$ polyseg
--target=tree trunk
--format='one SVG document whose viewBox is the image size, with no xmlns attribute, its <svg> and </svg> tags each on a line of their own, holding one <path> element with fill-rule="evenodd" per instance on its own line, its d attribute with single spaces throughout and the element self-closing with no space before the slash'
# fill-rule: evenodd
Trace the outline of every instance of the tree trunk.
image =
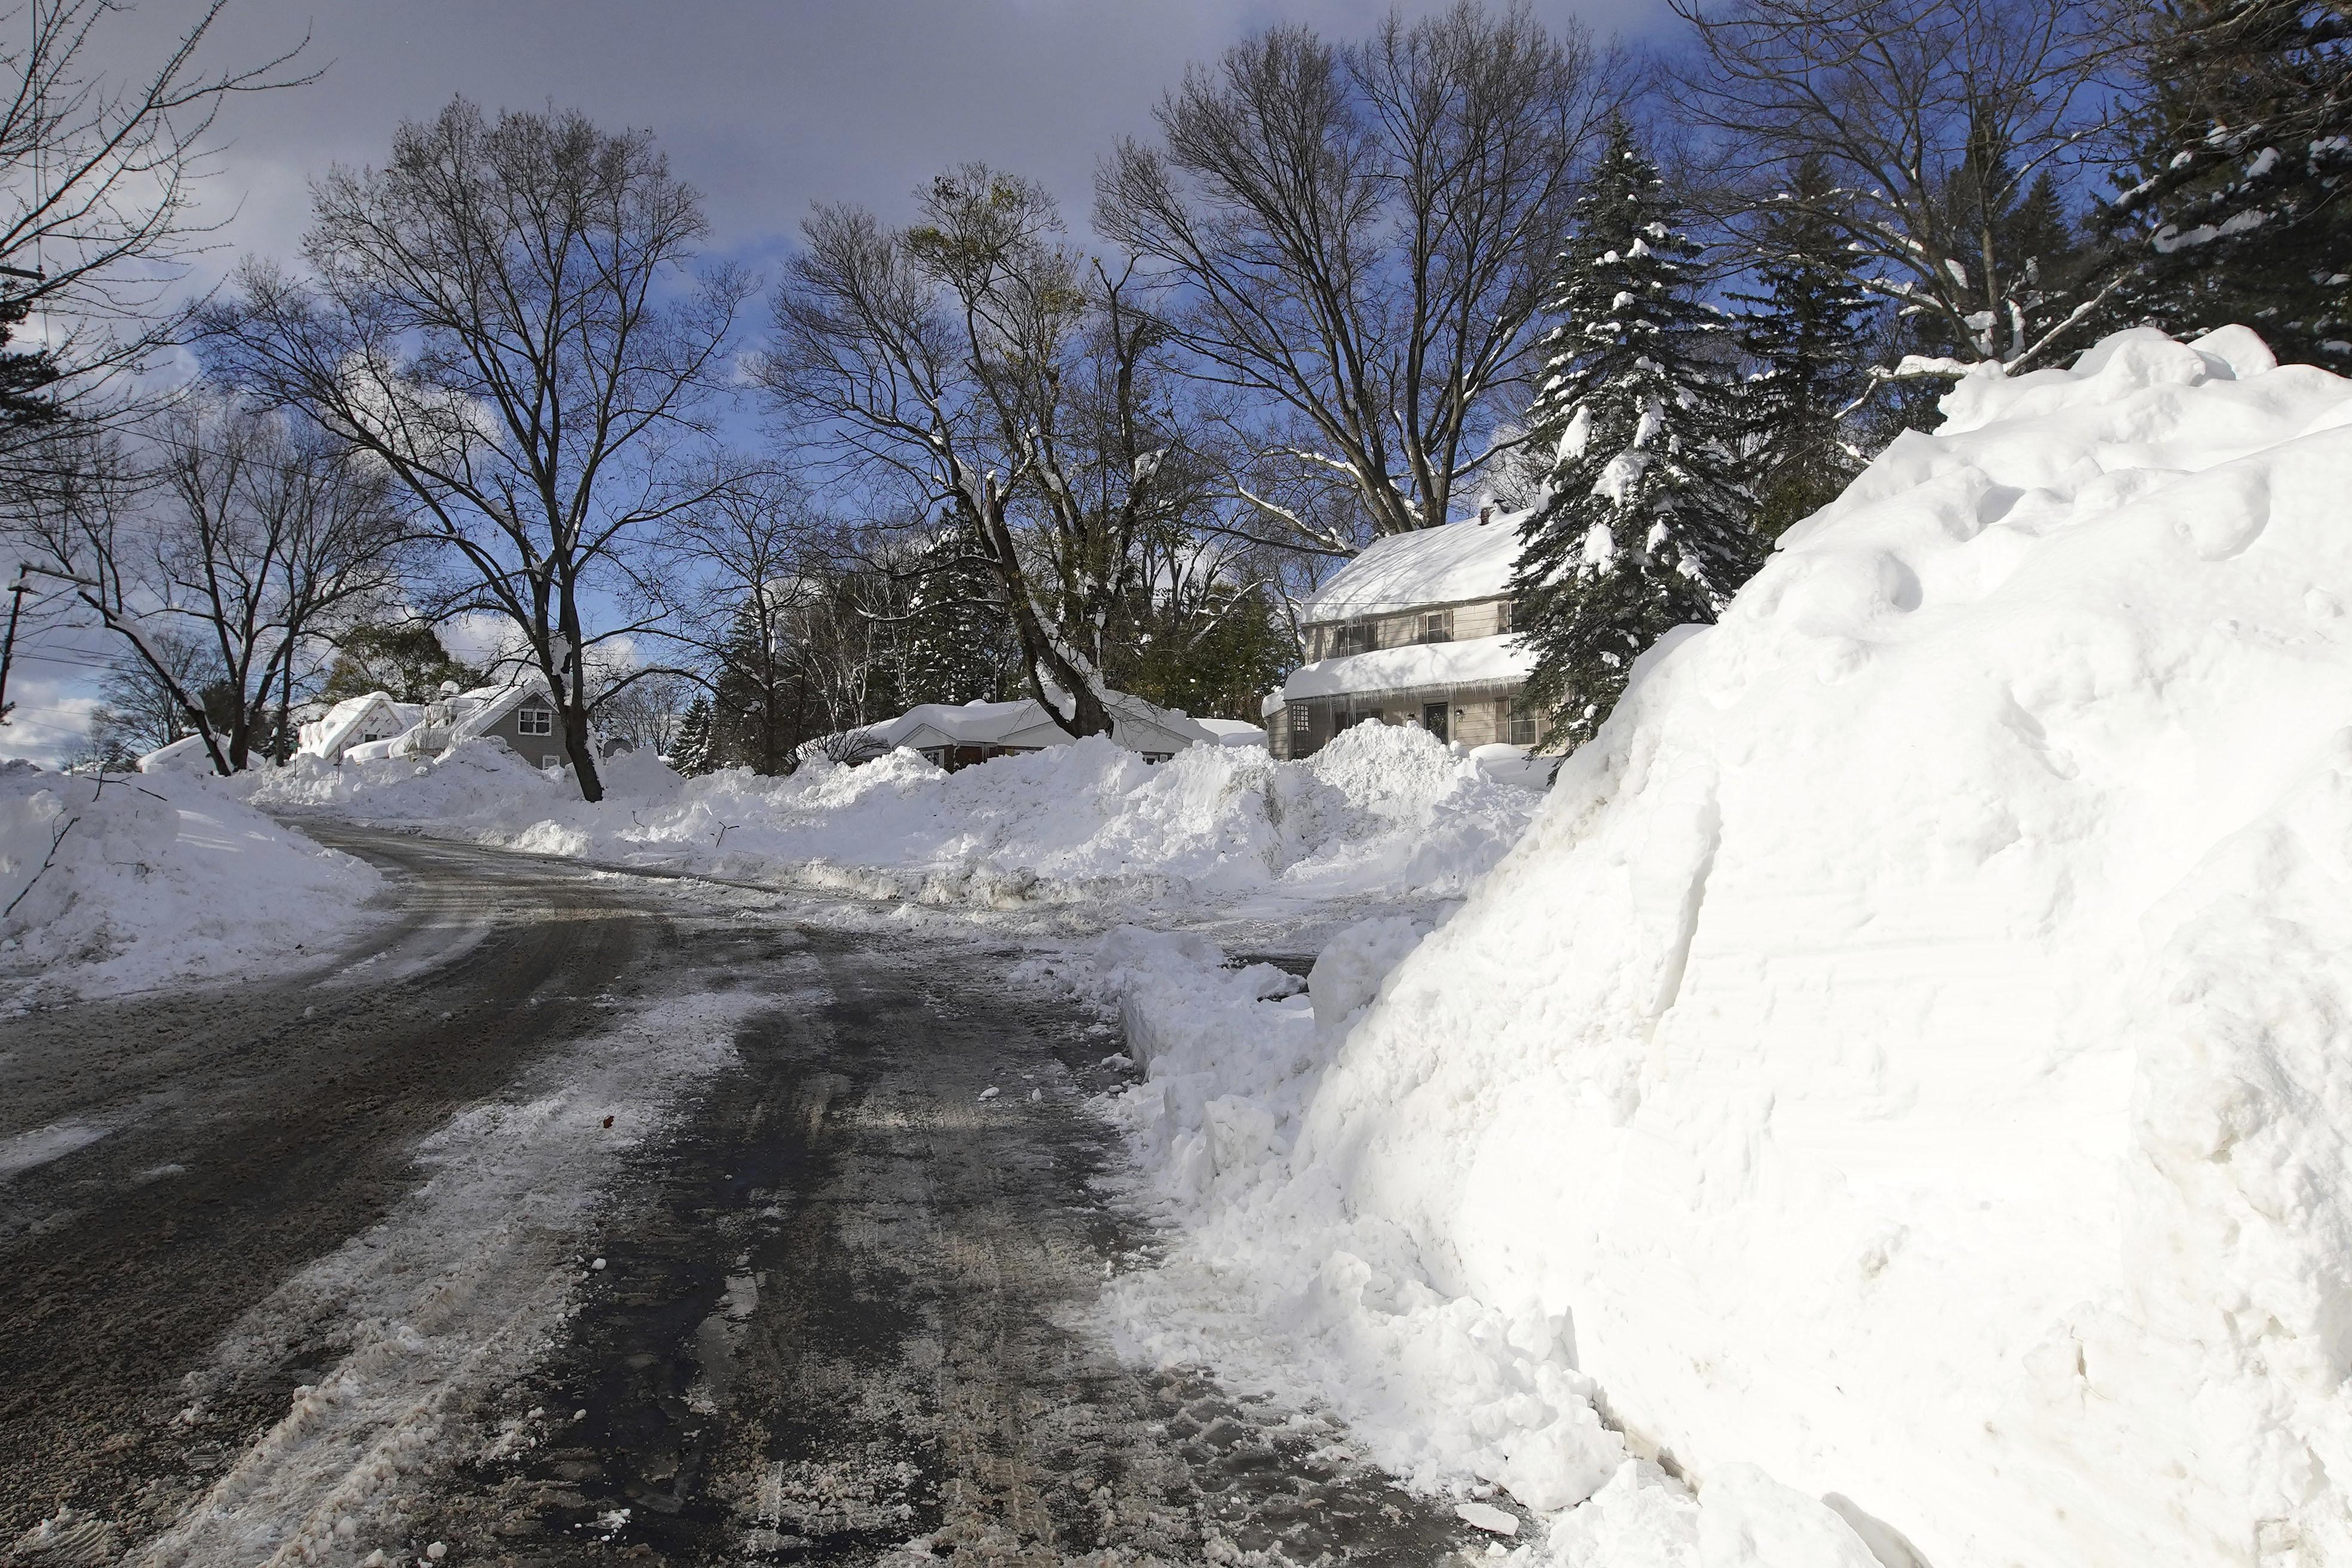
<svg viewBox="0 0 2352 1568">
<path fill-rule="evenodd" d="M 546 668 L 551 691 L 564 728 L 565 745 L 583 799 L 591 804 L 602 801 L 604 793 L 593 751 L 584 687 L 586 663 L 573 584 L 568 578 L 562 582 L 558 602 L 558 632 L 569 652 L 570 679 L 567 688 L 562 669 Z"/>
<path fill-rule="evenodd" d="M 560 717 L 564 727 L 566 750 L 575 772 L 583 799 L 591 803 L 601 802 L 604 793 L 596 766 L 587 713 L 575 700 L 559 700 Z"/>
</svg>

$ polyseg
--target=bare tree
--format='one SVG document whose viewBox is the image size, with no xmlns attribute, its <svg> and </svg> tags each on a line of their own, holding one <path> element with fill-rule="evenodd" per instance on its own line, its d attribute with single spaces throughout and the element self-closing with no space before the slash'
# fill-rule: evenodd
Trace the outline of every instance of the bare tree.
<svg viewBox="0 0 2352 1568">
<path fill-rule="evenodd" d="M 921 222 L 905 230 L 887 229 L 864 209 L 821 205 L 804 226 L 805 245 L 774 299 L 775 331 L 759 374 L 778 405 L 854 468 L 900 481 L 929 509 L 943 504 L 974 556 L 996 574 L 1020 638 L 1034 693 L 1073 736 L 1109 732 L 1100 670 L 1112 608 L 1139 569 L 1136 543 L 1145 531 L 1202 504 L 1207 474 L 1188 440 L 1166 365 L 1166 331 L 1133 301 L 1132 279 L 1060 243 L 1061 223 L 1051 198 L 1036 184 L 973 163 L 940 177 L 921 196 Z"/>
<path fill-rule="evenodd" d="M 598 731 L 608 739 L 625 742 L 632 748 L 655 755 L 665 754 L 674 743 L 696 686 L 688 678 L 664 670 L 634 670 L 619 671 L 602 687 L 609 695 L 596 706 Z"/>
<path fill-rule="evenodd" d="M 166 294 L 183 273 L 177 264 L 208 230 L 193 211 L 217 116 L 229 99 L 312 80 L 291 68 L 302 45 L 247 67 L 215 68 L 200 58 L 226 0 L 215 0 L 177 37 L 152 35 L 156 60 L 142 72 L 109 74 L 100 64 L 141 27 L 121 0 L 28 0 L 0 17 L 0 323 L 12 328 L 38 311 L 42 329 L 35 375 L 55 398 L 59 377 L 88 384 L 145 361 L 152 351 L 174 338 L 192 307 L 165 308 Z M 0 437 L 39 421 L 40 405 L 28 400 L 0 410 Z"/>
<path fill-rule="evenodd" d="M 2128 43 L 2104 6 L 2067 0 L 1673 0 L 1697 37 L 1697 59 L 1683 77 L 1680 103 L 1716 133 L 1729 186 L 1748 195 L 1750 213 L 1824 224 L 1845 240 L 1863 285 L 1955 347 L 1959 363 L 1910 366 L 1935 374 L 1989 361 L 2017 372 L 2046 362 L 2110 295 L 2120 275 L 2113 267 L 2062 265 L 2048 245 L 2019 244 L 2020 216 L 2030 197 L 2050 202 L 2094 147 L 2116 111 L 2104 76 Z M 1809 162 L 1829 178 L 1803 185 L 1789 176 Z"/>
<path fill-rule="evenodd" d="M 383 170 L 339 170 L 314 187 L 307 279 L 257 263 L 241 271 L 239 299 L 207 313 L 208 354 L 236 383 L 295 406 L 388 466 L 455 566 L 456 588 L 436 610 L 482 609 L 503 616 L 551 689 L 583 796 L 602 798 L 590 735 L 589 653 L 599 645 L 648 629 L 656 613 L 590 626 L 592 604 L 650 604 L 634 566 L 647 536 L 710 495 L 714 471 L 698 460 L 736 311 L 751 287 L 733 268 L 690 270 L 707 226 L 698 193 L 672 174 L 646 132 L 605 133 L 576 112 L 504 113 L 493 123 L 461 99 L 430 122 L 404 125 Z"/>
<path fill-rule="evenodd" d="M 258 413 L 223 399 L 197 396 L 171 410 L 163 422 L 155 596 L 210 646 L 219 692 L 208 707 L 225 739 L 227 768 L 240 772 L 263 740 L 278 762 L 291 755 L 293 695 L 320 637 L 341 613 L 389 593 L 400 580 L 412 539 L 389 472 L 297 416 Z"/>
<path fill-rule="evenodd" d="M 169 411 L 146 447 L 83 428 L 58 431 L 51 439 L 78 449 L 44 459 L 58 483 L 29 498 L 13 533 L 29 580 L 47 585 L 68 616 L 94 623 L 127 643 L 122 668 L 182 714 L 178 733 L 200 734 L 218 773 L 239 772 L 266 740 L 281 759 L 289 750 L 293 693 L 328 648 L 321 637 L 340 611 L 383 594 L 396 582 L 407 536 L 388 477 L 310 427 L 201 397 Z"/>
<path fill-rule="evenodd" d="M 22 496 L 9 531 L 19 552 L 23 580 L 48 584 L 48 596 L 66 610 L 119 637 L 126 646 L 126 660 L 177 707 L 220 773 L 231 772 L 220 734 L 211 721 L 184 649 L 186 636 L 173 627 L 160 578 L 153 519 L 142 509 L 147 479 L 126 454 L 121 437 L 74 424 L 43 433 L 39 465 L 53 481 Z"/>
<path fill-rule="evenodd" d="M 680 607 L 678 632 L 708 668 L 718 700 L 714 740 L 719 752 L 766 775 L 789 771 L 794 748 L 805 733 L 814 693 L 796 621 L 823 589 L 820 532 L 806 490 L 787 474 L 751 470 L 718 488 L 705 503 L 681 515 L 667 546 L 675 568 L 668 575 Z"/>
<path fill-rule="evenodd" d="M 102 706 L 91 714 L 90 744 L 100 765 L 121 771 L 135 766 L 141 755 L 191 736 L 195 731 L 174 690 L 202 693 L 211 682 L 213 667 L 204 644 L 176 630 L 163 630 L 152 639 L 152 649 L 167 663 L 170 679 L 168 684 L 134 655 L 116 659 L 96 692 Z"/>
<path fill-rule="evenodd" d="M 1276 533 L 1348 554 L 1360 543 L 1360 518 L 1382 535 L 1445 522 L 1454 496 L 1511 446 L 1507 424 L 1525 405 L 1529 352 L 1580 155 L 1607 116 L 1615 70 L 1575 25 L 1549 33 L 1522 3 L 1498 14 L 1460 0 L 1448 10 L 1410 26 L 1393 13 L 1369 42 L 1338 48 L 1302 26 L 1277 27 L 1232 48 L 1214 69 L 1193 68 L 1158 110 L 1164 147 L 1122 143 L 1097 174 L 1097 226 L 1146 261 L 1181 342 L 1232 393 L 1254 461 L 1235 487 Z M 1345 512 L 1328 503 L 1331 486 L 1350 493 Z"/>
</svg>

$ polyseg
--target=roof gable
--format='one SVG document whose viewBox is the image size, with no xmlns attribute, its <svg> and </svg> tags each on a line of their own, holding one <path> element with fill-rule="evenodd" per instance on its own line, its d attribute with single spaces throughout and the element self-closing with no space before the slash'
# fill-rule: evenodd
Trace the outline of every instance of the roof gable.
<svg viewBox="0 0 2352 1568">
<path fill-rule="evenodd" d="M 385 692 L 378 691 L 337 702 L 319 722 L 315 750 L 323 754 L 336 752 L 362 731 L 370 720 L 379 720 L 392 733 L 407 728 L 408 718 Z"/>
<path fill-rule="evenodd" d="M 485 734 L 530 698 L 537 698 L 543 705 L 553 706 L 543 684 L 536 680 L 525 680 L 497 689 L 478 689 L 476 692 L 466 694 L 479 699 L 454 727 L 453 737 L 459 740 L 476 738 Z"/>
</svg>

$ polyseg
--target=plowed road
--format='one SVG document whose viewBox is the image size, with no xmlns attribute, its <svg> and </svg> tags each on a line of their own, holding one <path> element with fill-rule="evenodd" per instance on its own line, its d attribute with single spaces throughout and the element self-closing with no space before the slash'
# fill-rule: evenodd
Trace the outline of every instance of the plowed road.
<svg viewBox="0 0 2352 1568">
<path fill-rule="evenodd" d="M 1227 1396 L 1206 1371 L 1123 1366 L 1088 1328 L 1086 1308 L 1107 1274 L 1149 1255 L 1152 1237 L 1102 1193 L 1118 1151 L 1086 1101 L 1106 1087 L 1102 1026 L 1005 983 L 1014 954 L 977 940 L 832 928 L 755 894 L 637 879 L 352 827 L 310 829 L 393 872 L 397 911 L 371 944 L 304 978 L 86 1004 L 0 1021 L 0 1559 L 24 1563 L 510 1563 L 1368 1561 L 1427 1563 L 1485 1542 L 1355 1460 L 1327 1422 Z"/>
</svg>

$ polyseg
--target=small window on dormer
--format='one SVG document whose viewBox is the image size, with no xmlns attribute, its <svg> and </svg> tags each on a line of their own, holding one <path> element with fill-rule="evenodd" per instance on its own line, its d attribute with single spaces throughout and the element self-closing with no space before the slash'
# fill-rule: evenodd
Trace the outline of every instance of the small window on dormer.
<svg viewBox="0 0 2352 1568">
<path fill-rule="evenodd" d="M 1420 640 L 1424 643 L 1435 643 L 1450 641 L 1453 634 L 1453 616 L 1450 610 L 1427 612 L 1423 616 Z"/>
<path fill-rule="evenodd" d="M 1496 632 L 1499 636 L 1513 631 L 1513 601 L 1507 598 L 1498 601 L 1496 610 Z"/>
</svg>

